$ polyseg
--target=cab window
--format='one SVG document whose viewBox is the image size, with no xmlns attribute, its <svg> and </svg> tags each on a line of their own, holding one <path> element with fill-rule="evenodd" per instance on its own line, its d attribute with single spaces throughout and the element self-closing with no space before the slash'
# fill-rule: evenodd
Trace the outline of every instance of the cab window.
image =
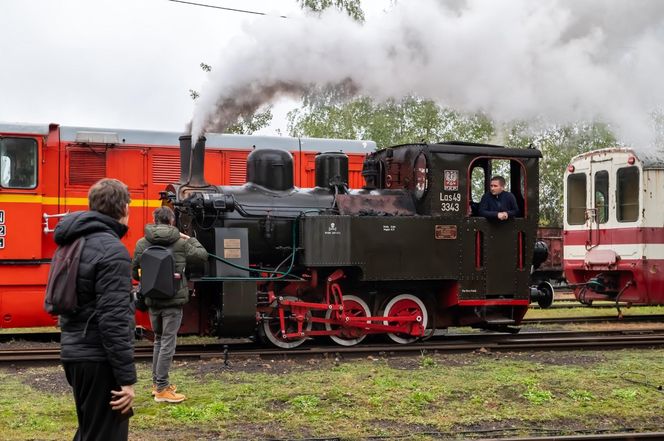
<svg viewBox="0 0 664 441">
<path fill-rule="evenodd" d="M 491 178 L 495 176 L 502 176 L 506 182 L 504 189 L 505 192 L 511 192 L 515 197 L 519 210 L 517 217 L 523 217 L 525 210 L 525 202 L 524 198 L 525 190 L 525 173 L 522 166 L 518 161 L 506 159 L 481 158 L 476 160 L 471 164 L 470 177 L 470 195 L 469 199 L 470 203 L 469 211 L 472 216 L 479 216 L 479 207 L 482 197 L 490 191 L 490 186 Z"/>
<path fill-rule="evenodd" d="M 609 178 L 608 171 L 600 171 L 595 174 L 595 206 L 597 221 L 601 224 L 608 222 L 609 212 Z"/>
<path fill-rule="evenodd" d="M 632 222 L 637 220 L 639 215 L 639 171 L 636 166 L 617 169 L 617 220 L 620 222 Z"/>
<path fill-rule="evenodd" d="M 471 174 L 470 190 L 471 194 L 470 201 L 471 208 L 471 212 L 473 216 L 478 216 L 479 203 L 482 197 L 486 190 L 486 185 L 485 170 L 483 166 L 477 166 L 472 169 Z"/>
<path fill-rule="evenodd" d="M 36 140 L 25 138 L 0 138 L 0 187 L 6 188 L 25 189 L 34 189 L 37 185 L 37 173 L 38 153 Z"/>
<path fill-rule="evenodd" d="M 567 181 L 567 222 L 571 225 L 580 225 L 585 223 L 586 201 L 586 175 L 582 173 L 578 173 L 574 174 L 569 174 Z"/>
</svg>

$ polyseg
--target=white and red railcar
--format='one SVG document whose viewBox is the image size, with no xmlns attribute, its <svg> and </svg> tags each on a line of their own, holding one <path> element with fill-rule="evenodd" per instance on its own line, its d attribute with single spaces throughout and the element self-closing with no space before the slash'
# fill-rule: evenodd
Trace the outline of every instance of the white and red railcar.
<svg viewBox="0 0 664 441">
<path fill-rule="evenodd" d="M 640 153 L 628 148 L 609 148 L 588 152 L 574 157 L 566 170 L 564 180 L 564 269 L 566 278 L 574 287 L 575 295 L 581 302 L 589 304 L 596 300 L 609 300 L 634 304 L 664 305 L 664 156 L 651 153 Z"/>
</svg>

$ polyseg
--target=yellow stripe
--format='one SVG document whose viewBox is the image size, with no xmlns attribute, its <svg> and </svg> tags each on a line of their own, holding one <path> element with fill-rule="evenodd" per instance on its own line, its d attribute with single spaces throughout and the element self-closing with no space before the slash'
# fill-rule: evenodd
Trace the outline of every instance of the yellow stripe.
<svg viewBox="0 0 664 441">
<path fill-rule="evenodd" d="M 0 194 L 0 203 L 32 203 L 46 205 L 58 205 L 58 203 L 68 206 L 88 206 L 88 199 L 84 197 L 70 197 L 66 198 L 48 197 L 37 195 L 30 195 L 20 194 L 6 195 Z M 161 200 L 143 199 L 139 199 L 135 200 L 131 200 L 130 207 L 158 207 L 162 205 Z"/>
</svg>

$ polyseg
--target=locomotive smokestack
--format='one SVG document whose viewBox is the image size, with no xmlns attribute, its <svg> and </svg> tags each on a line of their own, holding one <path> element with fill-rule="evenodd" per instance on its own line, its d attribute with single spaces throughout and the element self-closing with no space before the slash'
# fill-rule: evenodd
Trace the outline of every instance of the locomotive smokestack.
<svg viewBox="0 0 664 441">
<path fill-rule="evenodd" d="M 205 187 L 209 185 L 205 180 L 204 173 L 205 148 L 206 138 L 201 135 L 195 145 L 195 146 L 191 152 L 192 156 L 190 168 L 191 170 L 191 174 L 189 180 L 189 185 L 196 187 Z"/>
<path fill-rule="evenodd" d="M 191 135 L 184 135 L 179 137 L 180 147 L 180 173 L 179 184 L 184 184 L 188 182 L 190 177 L 190 167 L 192 151 L 191 146 Z"/>
</svg>

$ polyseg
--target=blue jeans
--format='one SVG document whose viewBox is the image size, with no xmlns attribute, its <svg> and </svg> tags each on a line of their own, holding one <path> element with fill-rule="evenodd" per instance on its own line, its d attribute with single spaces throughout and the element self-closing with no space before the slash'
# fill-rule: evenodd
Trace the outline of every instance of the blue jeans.
<svg viewBox="0 0 664 441">
<path fill-rule="evenodd" d="M 182 307 L 172 307 L 156 309 L 150 308 L 149 312 L 151 323 L 155 336 L 153 351 L 152 378 L 153 382 L 160 391 L 169 385 L 169 372 L 175 351 L 176 346 L 177 334 L 182 320 L 183 312 Z"/>
</svg>

